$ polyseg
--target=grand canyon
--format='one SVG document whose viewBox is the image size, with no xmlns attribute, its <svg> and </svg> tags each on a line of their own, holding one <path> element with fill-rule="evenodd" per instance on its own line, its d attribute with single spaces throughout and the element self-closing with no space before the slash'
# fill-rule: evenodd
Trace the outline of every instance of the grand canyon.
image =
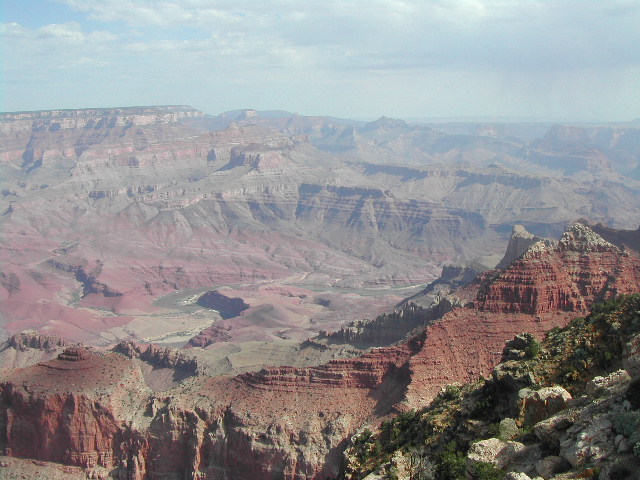
<svg viewBox="0 0 640 480">
<path fill-rule="evenodd" d="M 385 117 L 369 122 L 271 111 L 235 110 L 212 116 L 185 105 L 0 113 L 0 168 L 2 173 L 0 277 L 0 475 L 16 479 L 22 470 L 43 478 L 303 479 L 345 479 L 346 452 L 357 434 L 403 413 L 427 407 L 450 384 L 478 381 L 502 361 L 504 344 L 525 332 L 540 340 L 601 302 L 640 290 L 640 122 L 585 124 L 518 123 L 412 123 Z"/>
</svg>

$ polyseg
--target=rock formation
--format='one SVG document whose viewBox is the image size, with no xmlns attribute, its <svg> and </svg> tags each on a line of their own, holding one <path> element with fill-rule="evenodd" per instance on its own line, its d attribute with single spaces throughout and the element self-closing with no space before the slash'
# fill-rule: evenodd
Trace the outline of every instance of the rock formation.
<svg viewBox="0 0 640 480">
<path fill-rule="evenodd" d="M 22 367 L 30 365 L 53 358 L 66 347 L 71 346 L 69 342 L 57 336 L 51 335 L 46 335 L 30 332 L 25 332 L 12 335 L 4 344 L 0 345 L 0 368 L 13 368 Z"/>
<path fill-rule="evenodd" d="M 538 242 L 543 241 L 543 239 L 532 234 L 527 231 L 523 225 L 514 225 L 507 249 L 505 254 L 501 261 L 496 266 L 497 269 L 502 269 L 511 265 L 514 261 L 520 257 L 528 250 L 530 246 Z"/>
<path fill-rule="evenodd" d="M 478 307 L 481 311 L 537 314 L 558 311 L 584 312 L 595 299 L 604 299 L 620 293 L 631 293 L 638 280 L 637 254 L 633 252 L 627 253 L 605 240 L 584 224 L 575 222 L 562 236 L 557 245 L 550 246 L 541 241 L 531 245 L 522 257 L 483 287 L 478 299 Z"/>
</svg>

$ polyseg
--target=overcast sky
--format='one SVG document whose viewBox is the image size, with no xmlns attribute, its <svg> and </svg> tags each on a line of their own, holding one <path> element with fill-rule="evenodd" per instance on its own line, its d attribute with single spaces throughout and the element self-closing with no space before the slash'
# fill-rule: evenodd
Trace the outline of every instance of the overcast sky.
<svg viewBox="0 0 640 480">
<path fill-rule="evenodd" d="M 2 49 L 1 111 L 164 104 L 187 104 L 211 114 L 239 108 L 282 109 L 309 115 L 329 115 L 354 118 L 375 118 L 384 115 L 402 118 L 496 116 L 567 120 L 629 120 L 640 117 L 640 0 L 322 0 L 166 0 L 2 0 L 0 33 Z"/>
</svg>

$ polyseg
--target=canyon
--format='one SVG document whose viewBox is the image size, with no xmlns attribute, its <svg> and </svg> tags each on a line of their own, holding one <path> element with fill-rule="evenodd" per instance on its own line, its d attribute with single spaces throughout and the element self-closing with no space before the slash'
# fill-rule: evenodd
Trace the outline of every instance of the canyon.
<svg viewBox="0 0 640 480">
<path fill-rule="evenodd" d="M 640 237 L 636 229 L 640 206 L 640 128 L 633 125 L 583 126 L 541 125 L 423 125 L 384 117 L 372 122 L 242 110 L 211 116 L 185 106 L 0 113 L 0 172 L 3 177 L 0 224 L 0 351 L 0 452 L 5 473 L 22 467 L 97 478 L 332 479 L 339 475 L 344 451 L 352 435 L 395 414 L 427 405 L 448 383 L 470 381 L 489 374 L 501 358 L 504 343 L 526 331 L 541 339 L 549 330 L 585 313 L 594 302 L 637 291 L 640 285 Z"/>
<path fill-rule="evenodd" d="M 474 380 L 489 373 L 500 360 L 504 342 L 526 331 L 540 338 L 553 327 L 565 325 L 574 316 L 585 313 L 593 301 L 640 289 L 640 253 L 608 242 L 582 222 L 571 225 L 557 242 L 536 241 L 506 269 L 485 271 L 471 283 L 451 290 L 448 296 L 474 299 L 419 328 L 396 345 L 377 348 L 353 358 L 333 360 L 315 367 L 270 367 L 234 376 L 211 376 L 198 372 L 197 360 L 188 359 L 188 351 L 124 343 L 109 351 L 52 342 L 46 344 L 63 350 L 58 356 L 21 369 L 7 369 L 0 372 L 0 446 L 7 455 L 80 467 L 96 478 L 151 478 L 170 475 L 179 478 L 333 478 L 340 473 L 341 455 L 350 437 L 364 425 L 375 425 L 389 415 L 428 404 L 446 384 Z M 11 343 L 25 349 L 46 345 L 41 338 Z"/>
<path fill-rule="evenodd" d="M 323 331 L 336 331 L 348 321 L 376 317 L 439 276 L 443 265 L 479 263 L 491 268 L 503 254 L 512 224 L 522 224 L 539 237 L 558 237 L 568 222 L 583 218 L 615 228 L 635 228 L 638 216 L 638 183 L 633 174 L 639 163 L 637 126 L 552 126 L 544 136 L 531 140 L 526 132 L 538 132 L 541 126 L 477 125 L 418 125 L 384 117 L 369 123 L 323 117 L 307 117 L 285 112 L 234 111 L 212 117 L 185 105 L 8 113 L 0 115 L 0 171 L 3 177 L 0 225 L 0 339 L 28 329 L 105 347 L 126 339 L 148 340 L 181 347 L 200 331 L 221 321 L 220 313 L 198 304 L 199 295 L 224 288 L 252 308 L 217 325 L 234 345 L 268 341 L 287 346 Z"/>
</svg>

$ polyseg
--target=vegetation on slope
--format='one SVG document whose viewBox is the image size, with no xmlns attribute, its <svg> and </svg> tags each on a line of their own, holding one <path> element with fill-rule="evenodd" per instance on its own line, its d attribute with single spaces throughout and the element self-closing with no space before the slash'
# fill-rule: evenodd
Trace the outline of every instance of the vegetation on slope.
<svg viewBox="0 0 640 480">
<path fill-rule="evenodd" d="M 521 335 L 506 344 L 502 363 L 494 370 L 492 378 L 463 386 L 448 385 L 430 405 L 418 411 L 409 411 L 383 423 L 377 432 L 365 430 L 356 435 L 346 453 L 347 458 L 344 479 L 361 480 L 374 471 L 378 478 L 398 478 L 399 470 L 401 477 L 413 480 L 453 480 L 469 478 L 481 480 L 503 479 L 505 473 L 492 464 L 479 462 L 469 468 L 465 457 L 471 445 L 479 440 L 495 437 L 504 440 L 516 440 L 526 445 L 536 440 L 532 427 L 519 411 L 514 411 L 514 397 L 521 388 L 536 390 L 546 386 L 561 385 L 575 397 L 584 393 L 587 382 L 597 376 L 607 374 L 621 368 L 624 347 L 632 336 L 640 332 L 640 294 L 619 297 L 593 306 L 589 316 L 575 318 L 567 327 L 553 329 L 541 344 L 529 334 Z M 617 420 L 616 431 L 639 442 L 640 433 L 634 426 L 640 426 L 640 413 L 631 412 Z M 634 381 L 627 390 L 627 398 L 633 406 L 640 406 L 640 381 Z M 585 478 L 599 471 L 596 467 L 577 473 Z M 397 457 L 402 457 L 402 469 L 397 467 Z M 640 454 L 640 443 L 637 442 L 636 454 Z"/>
</svg>

